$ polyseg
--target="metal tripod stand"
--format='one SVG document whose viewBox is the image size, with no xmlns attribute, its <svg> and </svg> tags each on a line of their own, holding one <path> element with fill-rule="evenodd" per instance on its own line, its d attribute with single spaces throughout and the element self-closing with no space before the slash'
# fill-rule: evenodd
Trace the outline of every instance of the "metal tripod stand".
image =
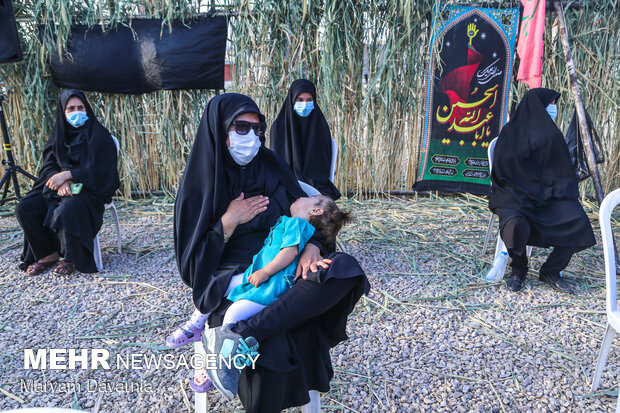
<svg viewBox="0 0 620 413">
<path fill-rule="evenodd" d="M 2 132 L 4 145 L 3 145 L 6 156 L 7 159 L 3 159 L 0 163 L 6 167 L 5 173 L 0 181 L 0 188 L 3 188 L 2 196 L 0 199 L 0 205 L 10 200 L 17 199 L 17 200 L 21 199 L 17 177 L 17 173 L 20 173 L 33 180 L 37 180 L 35 177 L 16 164 L 13 156 L 11 143 L 3 110 L 2 103 L 6 96 L 0 93 L 0 127 Z M 13 183 L 13 189 L 15 196 L 7 199 L 11 182 Z"/>
</svg>

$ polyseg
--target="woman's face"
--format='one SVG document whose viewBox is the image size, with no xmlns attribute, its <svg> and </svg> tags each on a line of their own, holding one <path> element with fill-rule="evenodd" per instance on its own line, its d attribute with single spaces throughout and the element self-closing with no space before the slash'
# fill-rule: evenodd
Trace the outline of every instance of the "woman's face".
<svg viewBox="0 0 620 413">
<path fill-rule="evenodd" d="M 80 111 L 85 112 L 86 110 L 85 106 L 81 99 L 80 98 L 76 96 L 72 96 L 67 102 L 65 109 L 65 115 L 67 115 L 75 111 Z"/>
<path fill-rule="evenodd" d="M 296 97 L 295 101 L 298 102 L 312 102 L 313 100 L 312 94 L 308 92 L 302 92 Z"/>
<path fill-rule="evenodd" d="M 260 120 L 258 114 L 254 113 L 245 113 L 238 115 L 233 121 L 233 122 L 239 120 L 247 121 L 249 122 L 256 123 L 260 122 Z M 236 130 L 235 129 L 235 127 L 233 123 L 231 123 L 228 132 Z M 230 147 L 230 139 L 228 136 L 226 141 L 227 147 Z"/>
</svg>

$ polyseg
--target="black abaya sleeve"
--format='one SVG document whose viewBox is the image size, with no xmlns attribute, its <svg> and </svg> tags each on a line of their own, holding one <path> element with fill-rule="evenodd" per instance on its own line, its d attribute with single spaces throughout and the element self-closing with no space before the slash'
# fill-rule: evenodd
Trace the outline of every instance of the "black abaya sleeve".
<svg viewBox="0 0 620 413">
<path fill-rule="evenodd" d="M 54 153 L 54 149 L 52 145 L 46 145 L 44 149 L 43 156 L 43 165 L 39 174 L 39 179 L 46 182 L 55 174 L 60 172 L 60 167 L 56 161 Z"/>
<path fill-rule="evenodd" d="M 229 281 L 221 279 L 214 274 L 220 263 L 225 247 L 223 227 L 219 219 L 214 226 L 205 233 L 203 237 L 194 244 L 191 253 L 184 254 L 183 259 L 178 261 L 183 264 L 184 268 L 180 271 L 181 277 L 185 284 L 192 288 L 193 301 L 197 309 L 206 314 L 214 309 L 208 305 L 219 304 L 227 286 Z M 213 293 L 217 297 L 210 297 Z M 215 284 L 219 284 L 217 288 Z"/>
<path fill-rule="evenodd" d="M 38 177 L 32 189 L 34 190 L 45 189 L 45 184 L 52 176 L 60 171 L 60 167 L 57 162 L 54 150 L 54 146 L 52 142 L 48 142 L 44 148 L 42 160 L 42 166 L 39 172 Z"/>
<path fill-rule="evenodd" d="M 115 192 L 120 186 L 117 167 L 117 151 L 116 146 L 109 133 L 105 134 L 96 134 L 96 139 L 90 140 L 78 167 L 70 169 L 73 182 L 78 183 L 82 183 L 85 190 L 99 198 L 104 199 L 106 203 L 111 199 Z"/>
<path fill-rule="evenodd" d="M 319 231 L 315 231 L 315 232 L 308 242 L 308 244 L 312 244 L 319 248 L 321 256 L 325 257 L 328 254 L 335 251 L 335 247 L 333 250 L 329 248 L 326 237 Z"/>
</svg>

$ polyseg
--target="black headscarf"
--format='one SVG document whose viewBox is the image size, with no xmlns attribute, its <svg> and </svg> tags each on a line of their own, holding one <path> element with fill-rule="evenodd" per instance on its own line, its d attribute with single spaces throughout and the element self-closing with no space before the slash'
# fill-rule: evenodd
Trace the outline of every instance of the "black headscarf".
<svg viewBox="0 0 620 413">
<path fill-rule="evenodd" d="M 270 148 L 283 158 L 294 171 L 297 179 L 314 187 L 323 194 L 335 199 L 340 198 L 340 193 L 330 180 L 330 175 L 332 156 L 332 140 L 330 130 L 326 120 L 316 100 L 316 90 L 313 83 L 304 79 L 298 79 L 292 83 L 285 101 L 276 119 L 273 123 L 270 132 Z M 294 110 L 295 99 L 303 92 L 307 92 L 312 95 L 314 102 L 314 110 L 306 117 L 301 117 Z"/>
<path fill-rule="evenodd" d="M 527 92 L 517 107 L 511 119 L 502 129 L 494 150 L 494 158 L 491 177 L 492 183 L 489 206 L 499 217 L 502 231 L 507 221 L 516 216 L 526 217 L 532 229 L 526 244 L 542 247 L 556 246 L 571 247 L 577 251 L 595 244 L 595 239 L 590 222 L 579 201 L 578 184 L 563 135 L 547 112 L 546 107 L 553 101 L 559 99 L 559 93 L 549 89 L 537 88 Z M 503 234 L 506 246 L 510 249 L 514 243 L 511 234 Z"/>
<path fill-rule="evenodd" d="M 93 240 L 101 228 L 105 203 L 109 203 L 120 184 L 117 167 L 117 148 L 108 130 L 100 124 L 84 94 L 76 90 L 69 90 L 62 93 L 58 99 L 55 122 L 49 139 L 44 148 L 41 170 L 33 188 L 24 198 L 28 198 L 42 195 L 47 210 L 43 223 L 45 227 L 52 228 L 64 242 L 60 242 L 59 249 L 71 246 L 70 256 L 79 271 L 88 273 L 97 271 L 93 258 Z M 45 184 L 55 174 L 67 170 L 71 171 L 72 182 L 84 185 L 78 197 L 59 197 L 57 190 L 50 190 Z M 68 101 L 73 96 L 77 97 L 83 102 L 88 119 L 81 127 L 75 128 L 66 121 L 65 109 Z M 22 256 L 22 268 L 37 260 L 26 236 Z M 64 213 L 56 214 L 56 209 L 64 202 L 78 202 L 79 208 L 72 208 L 70 217 Z M 76 238 L 79 242 L 65 243 L 68 238 Z M 68 251 L 59 251 L 67 256 Z"/>
<path fill-rule="evenodd" d="M 194 305 L 203 313 L 212 313 L 207 323 L 214 327 L 220 325 L 227 303 L 222 299 L 232 276 L 244 271 L 250 264 L 253 256 L 262 247 L 271 227 L 282 214 L 290 215 L 290 204 L 299 197 L 304 195 L 291 169 L 279 156 L 262 146 L 254 159 L 245 166 L 239 166 L 232 159 L 226 145 L 229 125 L 241 113 L 256 113 L 261 121 L 265 120 L 255 103 L 247 96 L 236 94 L 223 94 L 212 99 L 208 104 L 199 126 L 176 199 L 174 219 L 174 239 L 178 266 L 182 279 L 192 288 Z M 269 399 L 274 411 L 305 403 L 310 389 L 329 390 L 329 381 L 333 374 L 328 349 L 346 337 L 345 327 L 347 318 L 362 293 L 368 289 L 368 283 L 361 268 L 354 258 L 341 253 L 327 255 L 335 261 L 329 269 L 319 271 L 319 278 L 323 283 L 332 278 L 356 278 L 355 286 L 328 310 L 302 325 L 261 342 L 261 356 L 253 377 L 242 375 L 240 379 L 240 397 L 247 411 L 255 411 L 254 402 L 244 397 L 251 393 L 250 399 L 256 400 L 260 397 Z M 249 222 L 237 227 L 228 242 L 224 243 L 221 219 L 231 200 L 236 199 L 242 190 L 247 197 L 259 194 L 269 196 L 269 208 Z M 276 374 L 278 378 L 274 385 L 271 374 Z M 335 288 L 343 288 L 340 283 Z"/>
<path fill-rule="evenodd" d="M 523 203 L 541 205 L 554 199 L 577 200 L 579 196 L 578 185 L 563 135 L 545 109 L 553 100 L 557 100 L 561 94 L 549 89 L 537 88 L 528 91 L 517 107 L 510 120 L 501 131 L 494 152 L 494 161 L 492 167 L 492 193 L 490 197 L 490 207 L 518 209 Z"/>
<path fill-rule="evenodd" d="M 240 264 L 232 271 L 243 271 L 251 262 L 252 257 L 262 246 L 270 228 L 283 213 L 289 214 L 290 203 L 304 194 L 288 166 L 270 150 L 262 146 L 254 159 L 245 166 L 239 166 L 232 158 L 226 144 L 229 127 L 237 116 L 244 113 L 256 113 L 261 121 L 266 120 L 252 99 L 242 94 L 221 94 L 210 100 L 201 120 L 176 199 L 174 215 L 174 240 L 177 262 L 182 279 L 193 289 L 194 303 L 204 313 L 209 312 L 218 306 L 227 288 L 231 273 L 215 274 L 216 270 L 228 264 Z M 228 243 L 224 244 L 220 219 L 227 209 L 231 201 L 239 196 L 242 191 L 246 198 L 260 194 L 271 198 L 268 210 L 258 215 L 251 221 L 237 227 Z"/>
<path fill-rule="evenodd" d="M 51 176 L 62 171 L 71 170 L 73 183 L 82 183 L 84 191 L 107 203 L 111 198 L 120 185 L 117 167 L 117 148 L 108 130 L 99 123 L 88 101 L 83 93 L 77 90 L 67 90 L 60 95 L 57 105 L 55 123 L 49 139 L 44 148 L 42 166 L 33 190 L 42 189 L 45 197 L 49 199 L 57 196 L 57 191 L 51 190 L 44 185 Z M 84 104 L 88 119 L 82 127 L 76 128 L 67 122 L 65 112 L 66 105 L 70 98 L 75 96 L 79 98 Z"/>
</svg>

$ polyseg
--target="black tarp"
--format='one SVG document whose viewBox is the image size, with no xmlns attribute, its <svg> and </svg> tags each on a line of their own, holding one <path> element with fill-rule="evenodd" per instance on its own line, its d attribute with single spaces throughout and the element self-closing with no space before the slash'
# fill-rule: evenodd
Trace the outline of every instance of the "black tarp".
<svg viewBox="0 0 620 413">
<path fill-rule="evenodd" d="M 0 63 L 14 62 L 22 60 L 22 53 L 20 44 L 11 0 L 0 0 Z"/>
<path fill-rule="evenodd" d="M 583 141 L 584 137 L 582 136 L 577 117 L 577 112 L 575 108 L 565 138 L 571 158 L 571 160 L 576 176 L 579 181 L 586 179 L 590 176 L 590 172 L 588 166 L 587 156 L 583 146 Z M 596 163 L 604 163 L 605 159 L 603 153 L 600 148 L 602 148 L 599 136 L 588 113 L 585 111 L 587 123 L 591 137 Z"/>
<path fill-rule="evenodd" d="M 204 17 L 189 21 L 172 23 L 172 29 L 160 19 L 140 19 L 131 21 L 130 27 L 120 25 L 104 32 L 100 26 L 72 25 L 65 55 L 61 61 L 54 44 L 51 40 L 50 67 L 53 79 L 59 87 L 92 91 L 135 94 L 161 90 L 186 89 L 224 89 L 225 52 L 227 32 L 227 22 L 224 16 Z M 40 36 L 48 42 L 53 36 L 49 26 L 41 25 Z"/>
</svg>

